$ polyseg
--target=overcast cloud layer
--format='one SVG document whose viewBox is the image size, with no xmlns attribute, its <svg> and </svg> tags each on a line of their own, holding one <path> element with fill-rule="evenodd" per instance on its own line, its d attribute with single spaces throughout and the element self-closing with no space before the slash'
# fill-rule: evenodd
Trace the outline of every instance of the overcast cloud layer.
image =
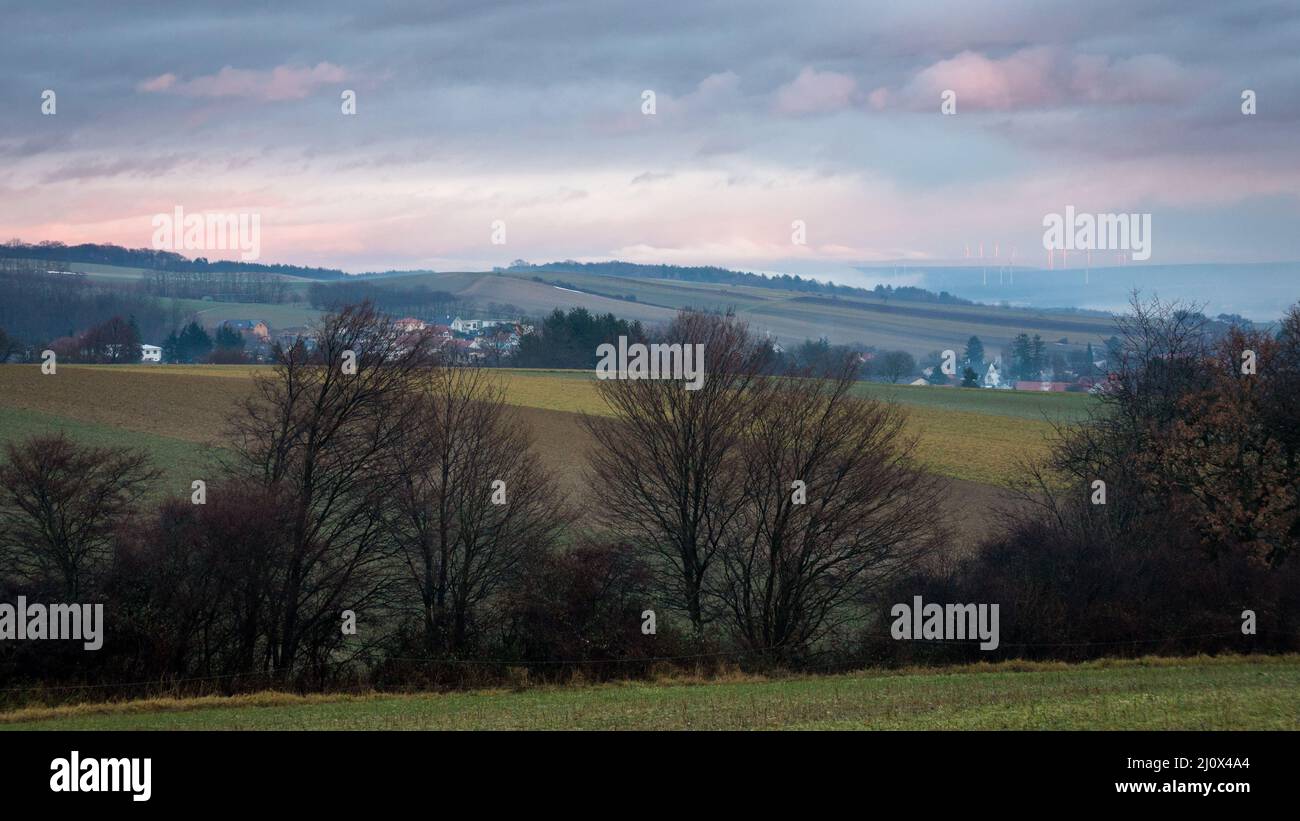
<svg viewBox="0 0 1300 821">
<path fill-rule="evenodd" d="M 1294 260 L 1299 258 L 1300 10 L 1295 2 L 1029 2 L 608 2 L 227 2 L 186 9 L 168 3 L 5 3 L 0 53 L 0 230 L 4 237 L 149 246 L 152 215 L 174 210 L 260 213 L 262 260 L 369 270 L 392 268 L 481 269 L 513 260 L 602 259 L 720 265 L 843 277 L 856 266 L 891 260 L 936 261 L 984 252 L 1042 265 L 1042 217 L 1070 205 L 1089 212 L 1151 212 L 1154 263 Z M 357 92 L 357 116 L 340 113 L 343 90 Z M 957 115 L 940 114 L 940 94 L 956 91 Z M 507 245 L 490 244 L 492 221 L 507 223 Z M 57 93 L 57 115 L 40 113 L 45 88 Z M 793 220 L 806 221 L 807 245 L 791 244 Z M 1245 88 L 1257 92 L 1257 115 L 1240 111 Z M 656 93 L 656 113 L 641 113 L 645 89 Z"/>
</svg>

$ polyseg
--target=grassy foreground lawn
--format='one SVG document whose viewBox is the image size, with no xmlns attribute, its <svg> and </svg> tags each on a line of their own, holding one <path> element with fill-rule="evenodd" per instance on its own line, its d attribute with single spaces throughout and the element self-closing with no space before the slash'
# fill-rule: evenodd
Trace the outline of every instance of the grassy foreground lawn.
<svg viewBox="0 0 1300 821">
<path fill-rule="evenodd" d="M 0 729 L 690 729 L 1275 729 L 1300 730 L 1300 656 L 1105 661 L 1075 665 L 1022 662 L 769 680 L 752 678 L 703 683 L 633 683 L 442 694 L 335 696 L 298 696 L 268 692 L 232 698 L 168 699 L 23 711 L 0 715 Z"/>
</svg>

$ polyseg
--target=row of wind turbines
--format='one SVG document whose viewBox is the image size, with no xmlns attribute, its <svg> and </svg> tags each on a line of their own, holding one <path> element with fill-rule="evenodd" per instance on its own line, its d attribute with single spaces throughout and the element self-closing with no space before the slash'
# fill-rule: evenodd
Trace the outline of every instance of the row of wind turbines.
<svg viewBox="0 0 1300 821">
<path fill-rule="evenodd" d="M 990 259 L 995 262 L 998 278 L 998 284 L 1014 285 L 1014 270 L 1017 252 L 1016 247 L 1012 246 L 1005 266 L 1000 255 L 1000 243 L 996 242 L 993 245 L 993 254 Z M 964 256 L 966 260 L 979 259 L 982 264 L 985 259 L 985 245 L 981 240 L 977 247 L 978 257 L 973 257 L 971 245 L 964 245 Z M 1085 256 L 1085 284 L 1089 283 L 1092 264 L 1092 250 L 1082 252 Z M 1057 249 L 1047 249 L 1047 270 L 1055 270 L 1057 266 Z M 1130 263 L 1129 252 L 1120 251 L 1115 253 L 1115 265 L 1124 265 Z M 1060 254 L 1060 265 L 1062 269 L 1068 268 L 1068 251 L 1061 249 Z M 983 281 L 983 285 L 988 286 L 988 266 L 981 264 Z"/>
</svg>

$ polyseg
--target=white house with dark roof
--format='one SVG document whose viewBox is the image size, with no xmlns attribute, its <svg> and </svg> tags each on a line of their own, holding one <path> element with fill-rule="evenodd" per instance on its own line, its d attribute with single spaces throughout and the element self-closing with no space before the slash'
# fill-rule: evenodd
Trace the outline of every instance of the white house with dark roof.
<svg viewBox="0 0 1300 821">
<path fill-rule="evenodd" d="M 982 388 L 990 388 L 995 389 L 1003 387 L 998 365 L 999 363 L 996 361 L 990 363 L 980 383 Z"/>
</svg>

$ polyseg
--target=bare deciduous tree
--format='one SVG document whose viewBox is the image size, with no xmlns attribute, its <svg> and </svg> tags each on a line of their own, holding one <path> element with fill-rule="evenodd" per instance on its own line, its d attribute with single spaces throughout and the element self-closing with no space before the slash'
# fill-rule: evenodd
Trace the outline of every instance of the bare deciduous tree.
<svg viewBox="0 0 1300 821">
<path fill-rule="evenodd" d="M 418 595 L 428 651 L 454 653 L 465 648 L 487 602 L 517 577 L 527 557 L 550 550 L 566 519 L 554 481 L 532 449 L 531 435 L 516 413 L 506 406 L 502 388 L 482 368 L 438 368 L 423 391 L 413 398 L 414 409 L 403 447 L 396 452 L 394 466 L 400 477 L 392 499 L 390 525 Z"/>
<path fill-rule="evenodd" d="M 883 353 L 877 358 L 874 370 L 893 384 L 916 371 L 916 363 L 912 355 L 904 351 L 888 351 Z"/>
<path fill-rule="evenodd" d="M 725 605 L 726 619 L 742 646 L 790 661 L 841 624 L 861 616 L 864 591 L 911 569 L 938 544 L 934 513 L 940 501 L 936 480 L 919 469 L 912 459 L 916 439 L 904 432 L 905 416 L 895 405 L 851 395 L 858 365 L 849 359 L 827 379 L 806 374 L 779 379 L 747 427 L 743 461 L 738 465 L 744 478 L 743 515 L 722 556 L 716 594 Z"/>
<path fill-rule="evenodd" d="M 413 421 L 410 400 L 428 378 L 434 351 L 428 334 L 404 334 L 367 302 L 326 316 L 315 334 L 315 350 L 299 344 L 281 352 L 271 376 L 258 378 L 255 392 L 231 418 L 234 457 L 226 465 L 231 475 L 269 487 L 292 511 L 284 553 L 282 583 L 274 595 L 270 664 L 284 670 L 307 661 L 321 666 L 339 639 L 339 613 L 344 609 L 360 609 L 380 599 L 385 581 L 381 569 L 392 548 L 382 511 L 402 480 L 393 459 Z"/>
<path fill-rule="evenodd" d="M 243 676 L 268 670 L 269 641 L 274 622 L 274 592 L 281 588 L 283 551 L 290 513 L 267 488 L 253 483 L 226 482 L 211 486 L 205 505 L 193 505 L 188 497 L 164 501 L 153 517 L 138 522 L 119 539 L 108 593 L 115 603 L 115 631 L 123 648 L 131 648 L 134 664 L 148 677 L 220 676 L 231 686 L 266 681 Z"/>
<path fill-rule="evenodd" d="M 33 437 L 22 444 L 10 444 L 7 448 L 7 463 L 0 465 L 0 545 L 8 556 L 8 564 L 28 583 L 56 588 L 68 601 L 75 602 L 91 591 L 93 578 L 110 554 L 113 534 L 157 476 L 144 453 L 122 448 L 100 448 L 84 446 L 61 434 Z"/>
<path fill-rule="evenodd" d="M 699 642 L 711 617 L 706 594 L 708 577 L 717 554 L 737 523 L 744 480 L 736 466 L 743 432 L 764 397 L 764 382 L 760 376 L 768 349 L 755 343 L 744 324 L 729 317 L 682 311 L 663 335 L 668 342 L 704 345 L 705 378 L 699 390 L 687 390 L 682 381 L 669 379 L 615 379 L 601 382 L 598 389 L 613 416 L 583 418 L 595 441 L 590 472 L 598 520 L 622 539 L 655 554 L 659 588 L 668 605 L 685 613 Z"/>
</svg>

